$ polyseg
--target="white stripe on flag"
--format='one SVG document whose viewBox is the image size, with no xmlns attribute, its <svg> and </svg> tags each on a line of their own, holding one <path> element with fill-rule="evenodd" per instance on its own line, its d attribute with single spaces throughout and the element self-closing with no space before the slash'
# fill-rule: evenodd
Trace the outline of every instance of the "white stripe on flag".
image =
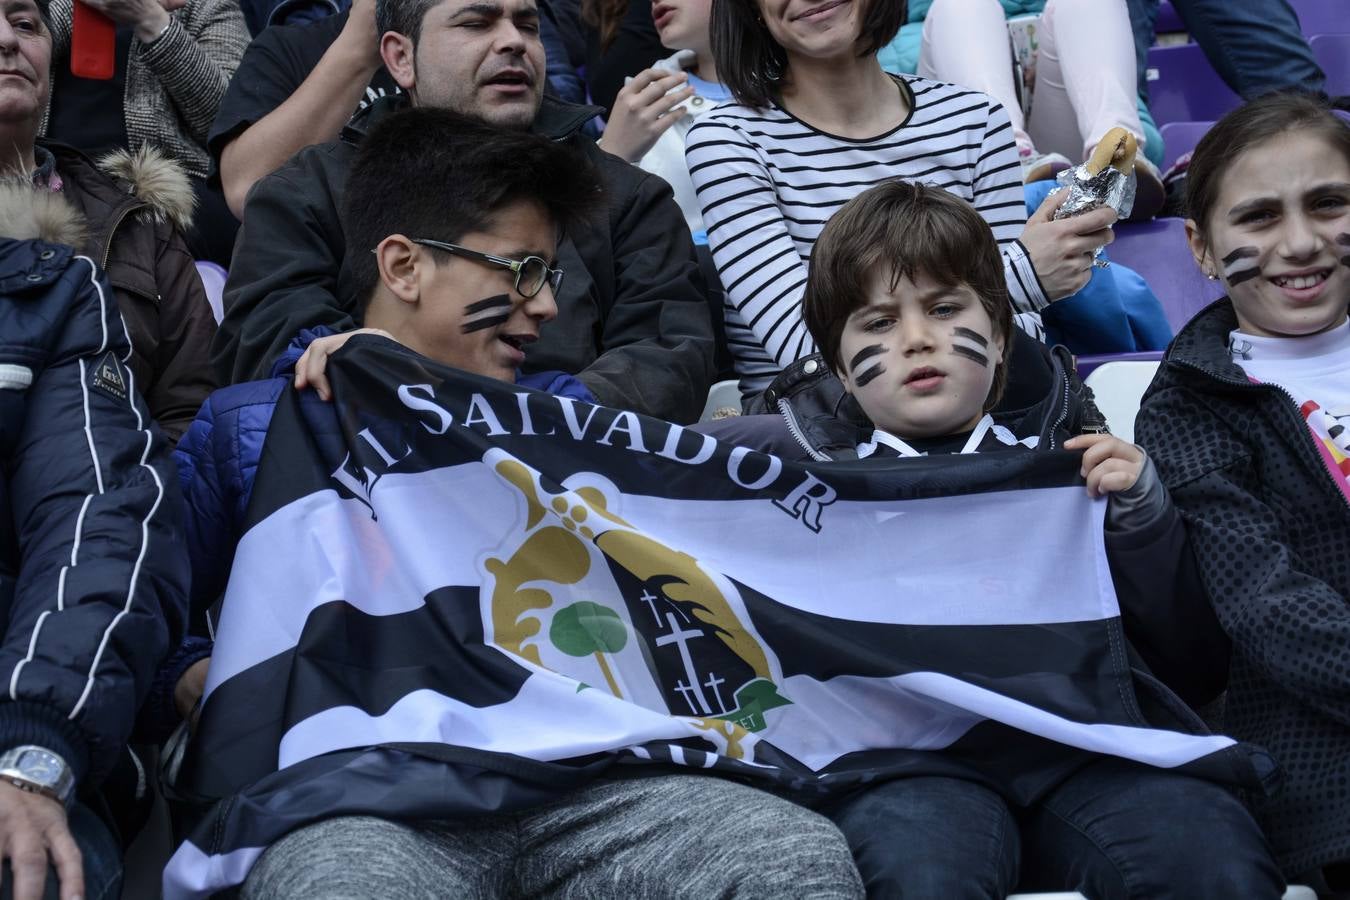
<svg viewBox="0 0 1350 900">
<path fill-rule="evenodd" d="M 280 742 L 279 763 L 282 768 L 331 751 L 384 743 L 440 743 L 549 761 L 611 751 L 650 741 L 683 739 L 705 734 L 689 721 L 623 701 L 600 689 L 577 690 L 576 680 L 540 671 L 528 678 L 514 698 L 494 706 L 476 707 L 426 688 L 402 696 L 382 715 L 372 716 L 353 706 L 333 707 L 304 719 L 289 729 Z"/>
<path fill-rule="evenodd" d="M 814 533 L 768 500 L 702 501 L 628 495 L 613 510 L 640 531 L 787 605 L 834 618 L 893 624 L 940 625 L 1038 624 L 1098 620 L 1119 614 L 1102 540 L 1105 500 L 1086 502 L 1080 486 L 906 501 L 836 502 L 823 512 L 823 530 Z M 325 490 L 284 507 L 250 530 L 240 542 L 218 632 L 206 693 L 226 679 L 294 646 L 312 609 L 339 599 L 377 616 L 420 608 L 426 595 L 444 586 L 481 584 L 485 556 L 509 552 L 523 514 L 523 499 L 482 464 L 474 463 L 417 474 L 383 476 L 372 494 L 378 524 L 364 504 Z"/>
<path fill-rule="evenodd" d="M 938 672 L 917 672 L 886 678 L 842 676 L 823 683 L 799 676 L 786 678 L 783 692 L 794 704 L 778 708 L 769 717 L 770 724 L 758 737 L 818 771 L 842 756 L 855 751 L 890 748 L 939 749 L 950 745 L 981 720 L 990 719 L 1061 744 L 1170 769 L 1233 746 L 1237 742 L 1226 736 L 1200 735 L 1136 726 L 1077 722 Z"/>
<path fill-rule="evenodd" d="M 1062 744 L 1170 769 L 1234 745 L 1230 737 L 1193 735 L 1144 727 L 1078 722 L 937 672 L 917 672 L 885 678 L 842 676 L 822 683 L 801 675 L 787 678 L 782 693 L 793 702 L 768 714 L 769 727 L 756 735 L 817 771 L 851 752 L 880 749 L 938 750 L 949 746 L 982 720 L 991 719 Z M 280 744 L 281 767 L 332 751 L 386 743 L 443 743 L 549 761 L 624 749 L 638 744 L 707 735 L 687 719 L 662 714 L 615 698 L 599 689 L 576 692 L 576 681 L 542 671 L 530 677 L 512 700 L 480 709 L 427 689 L 407 694 L 377 717 L 350 706 L 327 709 L 291 727 Z M 672 759 L 681 763 L 684 754 L 672 747 Z"/>
</svg>

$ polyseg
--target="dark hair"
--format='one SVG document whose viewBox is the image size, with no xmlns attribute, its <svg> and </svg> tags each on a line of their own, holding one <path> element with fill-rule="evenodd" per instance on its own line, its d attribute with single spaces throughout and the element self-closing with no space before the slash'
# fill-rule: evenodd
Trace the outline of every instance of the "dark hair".
<svg viewBox="0 0 1350 900">
<path fill-rule="evenodd" d="M 569 142 L 558 142 L 522 131 L 505 129 L 443 109 L 415 108 L 395 113 L 379 123 L 364 140 L 348 176 L 342 214 L 347 256 L 345 270 L 363 312 L 379 280 L 377 261 L 371 251 L 390 234 L 454 242 L 463 235 L 488 228 L 495 211 L 520 199 L 538 201 L 562 230 L 573 229 L 602 208 L 604 192 L 597 167 Z"/>
<path fill-rule="evenodd" d="M 599 32 L 601 53 L 608 51 L 618 35 L 621 23 L 628 12 L 632 1 L 650 5 L 650 0 L 581 0 L 580 12 L 582 21 Z"/>
<path fill-rule="evenodd" d="M 760 15 L 756 0 L 713 0 L 710 25 L 711 48 L 719 77 L 740 104 L 762 109 L 772 103 L 787 73 L 788 62 L 786 52 L 771 36 Z M 856 50 L 860 58 L 875 54 L 891 42 L 904 24 L 907 14 L 907 0 L 855 0 L 866 5 Z"/>
<path fill-rule="evenodd" d="M 1247 150 L 1275 138 L 1298 131 L 1312 132 L 1324 138 L 1350 161 L 1350 126 L 1336 115 L 1326 101 L 1313 94 L 1300 91 L 1283 91 L 1264 95 L 1229 113 L 1216 123 L 1197 144 L 1187 170 L 1186 205 L 1188 217 L 1195 221 L 1201 234 L 1207 234 L 1207 224 L 1218 198 L 1223 178 L 1234 161 Z"/>
<path fill-rule="evenodd" d="M 944 286 L 968 285 L 975 292 L 1005 345 L 1002 364 L 997 367 L 985 408 L 993 408 L 1006 384 L 1007 360 L 1013 344 L 1011 306 L 1001 254 L 990 227 L 970 204 L 940 188 L 896 179 L 882 182 L 845 204 L 828 221 L 813 247 L 803 303 L 803 318 L 827 366 L 836 373 L 844 369 L 839 355 L 842 332 L 850 315 L 865 304 L 873 279 L 879 275 L 889 276 L 889 289 L 894 291 L 900 280 L 922 272 Z"/>
<path fill-rule="evenodd" d="M 376 0 L 375 16 L 377 37 L 391 31 L 409 38 L 414 46 L 419 42 L 423 21 L 428 11 L 446 0 Z"/>
</svg>

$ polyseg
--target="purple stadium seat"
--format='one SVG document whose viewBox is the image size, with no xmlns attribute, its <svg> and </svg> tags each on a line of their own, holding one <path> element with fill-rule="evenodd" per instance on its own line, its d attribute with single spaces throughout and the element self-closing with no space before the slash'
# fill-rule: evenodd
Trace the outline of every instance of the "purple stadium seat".
<svg viewBox="0 0 1350 900">
<path fill-rule="evenodd" d="M 1168 47 L 1154 47 L 1149 50 L 1147 77 L 1151 111 L 1158 124 L 1187 121 L 1215 121 L 1241 104 L 1241 100 L 1220 78 L 1210 65 L 1199 46 L 1194 43 Z"/>
<path fill-rule="evenodd" d="M 1193 150 L 1205 133 L 1213 126 L 1214 122 L 1187 122 L 1170 122 L 1161 126 L 1160 131 L 1164 144 L 1164 158 L 1161 170 L 1165 172 L 1170 169 L 1179 157 Z"/>
<path fill-rule="evenodd" d="M 1350 94 L 1350 34 L 1319 34 L 1312 37 L 1309 42 L 1316 60 L 1327 77 L 1326 92 L 1332 96 L 1345 95 Z"/>
<path fill-rule="evenodd" d="M 1163 218 L 1149 222 L 1120 224 L 1115 227 L 1116 238 L 1107 251 L 1110 258 L 1135 270 L 1143 276 L 1161 303 L 1166 317 L 1175 333 L 1197 312 L 1224 294 L 1221 283 L 1208 280 L 1197 267 L 1186 242 L 1183 219 Z"/>
<path fill-rule="evenodd" d="M 1303 35 L 1309 37 L 1320 34 L 1339 34 L 1350 33 L 1350 4 L 1345 0 L 1290 0 L 1290 4 L 1297 13 Z"/>
<path fill-rule="evenodd" d="M 1155 34 L 1161 34 L 1181 32 L 1188 30 L 1170 0 L 1161 0 L 1155 22 Z"/>
</svg>

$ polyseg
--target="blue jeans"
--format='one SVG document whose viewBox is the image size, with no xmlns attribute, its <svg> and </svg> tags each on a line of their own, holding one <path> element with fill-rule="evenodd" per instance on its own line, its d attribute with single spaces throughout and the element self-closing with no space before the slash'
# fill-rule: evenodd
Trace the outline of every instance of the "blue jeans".
<svg viewBox="0 0 1350 900">
<path fill-rule="evenodd" d="M 1191 35 L 1222 79 L 1245 100 L 1279 89 L 1299 88 L 1321 93 L 1325 88 L 1325 76 L 1315 61 L 1288 0 L 1172 0 Z M 1159 0 L 1127 0 L 1136 49 L 1140 96 L 1147 100 L 1146 65 L 1147 51 L 1153 41 Z"/>
<path fill-rule="evenodd" d="M 996 792 L 972 782 L 946 777 L 906 778 L 867 787 L 823 810 L 846 836 L 871 898 L 932 898 L 936 900 L 1003 898 L 1016 889 L 1035 891 L 1079 891 L 1094 900 L 1173 897 L 1279 899 L 1285 886 L 1264 836 L 1250 814 L 1228 790 L 1209 782 L 1108 757 L 1079 770 L 1029 809 L 1012 809 Z"/>
<path fill-rule="evenodd" d="M 70 830 L 81 852 L 84 869 L 85 889 L 84 900 L 116 900 L 120 897 L 122 880 L 122 852 L 117 840 L 106 824 L 93 811 L 78 802 L 69 813 L 68 822 Z M 0 873 L 0 900 L 11 900 L 12 876 L 9 866 L 6 861 Z M 59 890 L 56 872 L 49 866 L 43 900 L 59 900 Z"/>
</svg>

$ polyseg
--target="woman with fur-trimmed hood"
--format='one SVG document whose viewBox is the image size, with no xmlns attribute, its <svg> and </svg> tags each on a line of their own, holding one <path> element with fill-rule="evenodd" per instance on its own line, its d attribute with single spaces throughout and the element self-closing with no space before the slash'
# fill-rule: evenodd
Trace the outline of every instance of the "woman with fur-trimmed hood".
<svg viewBox="0 0 1350 900">
<path fill-rule="evenodd" d="M 6 192 L 7 204 L 22 206 L 44 195 L 58 194 L 85 238 L 76 249 L 102 267 L 116 295 L 133 349 L 130 365 L 132 384 L 120 388 L 140 391 L 156 421 L 174 441 L 182 434 L 215 384 L 206 359 L 216 325 L 202 285 L 180 232 L 191 223 L 194 193 L 180 167 L 151 149 L 109 155 L 96 164 L 76 150 L 35 138 L 47 103 L 52 33 L 42 5 L 27 0 L 7 6 L 0 30 L 0 169 L 32 185 L 33 193 Z M 0 220 L 12 220 L 24 214 L 24 209 L 0 209 Z"/>
</svg>

